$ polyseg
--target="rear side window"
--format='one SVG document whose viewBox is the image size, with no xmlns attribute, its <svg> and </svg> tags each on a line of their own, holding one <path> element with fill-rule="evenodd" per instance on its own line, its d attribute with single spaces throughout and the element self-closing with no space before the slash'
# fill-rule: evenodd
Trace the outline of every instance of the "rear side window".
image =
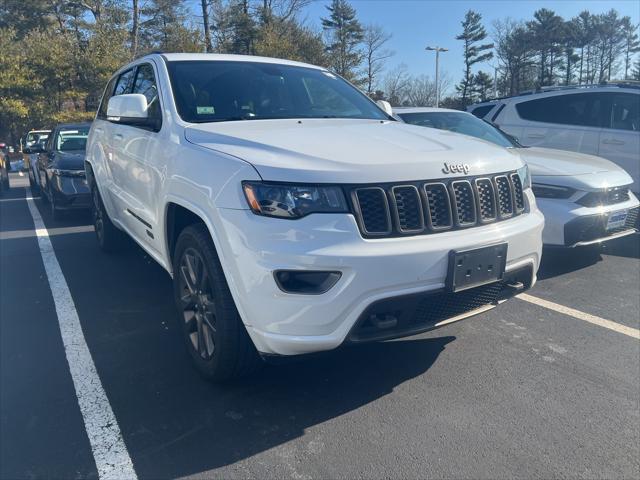
<svg viewBox="0 0 640 480">
<path fill-rule="evenodd" d="M 491 104 L 489 105 L 485 105 L 477 107 L 471 110 L 470 113 L 479 118 L 484 118 L 495 105 L 496 104 Z"/>
<path fill-rule="evenodd" d="M 606 124 L 605 95 L 597 93 L 583 93 L 579 94 L 558 95 L 550 97 L 526 101 L 517 104 L 516 109 L 521 119 L 540 122 L 581 126 L 599 127 Z"/>
<path fill-rule="evenodd" d="M 612 104 L 610 128 L 622 130 L 640 131 L 640 95 L 632 94 L 626 94 L 622 93 L 613 95 Z"/>
</svg>

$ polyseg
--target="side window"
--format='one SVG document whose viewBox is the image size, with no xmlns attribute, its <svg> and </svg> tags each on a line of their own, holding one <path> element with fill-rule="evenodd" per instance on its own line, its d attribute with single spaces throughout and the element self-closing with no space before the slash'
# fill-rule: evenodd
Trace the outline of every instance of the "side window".
<svg viewBox="0 0 640 480">
<path fill-rule="evenodd" d="M 130 86 L 133 76 L 134 71 L 135 70 L 131 69 L 124 72 L 120 75 L 116 84 L 115 90 L 113 96 L 129 93 Z"/>
<path fill-rule="evenodd" d="M 113 77 L 109 82 L 106 87 L 98 111 L 98 115 L 97 113 L 98 118 L 106 118 L 108 102 L 112 95 L 114 90 L 116 81 L 117 81 L 118 77 Z"/>
<path fill-rule="evenodd" d="M 482 118 L 488 114 L 491 109 L 496 105 L 494 104 L 488 104 L 490 105 L 485 105 L 477 107 L 471 110 L 470 114 L 471 113 L 475 116 L 482 119 Z"/>
<path fill-rule="evenodd" d="M 623 93 L 613 95 L 612 104 L 610 128 L 622 130 L 640 131 L 640 95 Z"/>
<path fill-rule="evenodd" d="M 517 112 L 522 119 L 540 122 L 582 126 L 600 127 L 603 123 L 605 115 L 604 106 L 605 100 L 604 95 L 596 93 L 583 93 L 581 94 L 574 94 L 558 95 L 550 97 L 522 102 L 516 105 Z"/>
<path fill-rule="evenodd" d="M 132 91 L 132 93 L 136 93 L 143 94 L 147 99 L 149 118 L 160 120 L 161 118 L 161 110 L 159 100 L 158 91 L 153 68 L 150 64 L 143 64 L 138 67 L 136 76 Z"/>
</svg>

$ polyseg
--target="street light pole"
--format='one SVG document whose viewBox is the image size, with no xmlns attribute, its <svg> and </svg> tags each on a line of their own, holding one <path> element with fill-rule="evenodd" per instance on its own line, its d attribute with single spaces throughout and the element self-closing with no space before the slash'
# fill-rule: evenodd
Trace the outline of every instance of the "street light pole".
<svg viewBox="0 0 640 480">
<path fill-rule="evenodd" d="M 434 47 L 427 46 L 424 50 L 431 51 L 436 51 L 436 65 L 435 72 L 436 94 L 436 98 L 435 107 L 437 108 L 439 105 L 440 96 L 439 75 L 439 56 L 440 52 L 445 52 L 449 50 L 447 48 L 443 48 L 438 46 Z"/>
</svg>

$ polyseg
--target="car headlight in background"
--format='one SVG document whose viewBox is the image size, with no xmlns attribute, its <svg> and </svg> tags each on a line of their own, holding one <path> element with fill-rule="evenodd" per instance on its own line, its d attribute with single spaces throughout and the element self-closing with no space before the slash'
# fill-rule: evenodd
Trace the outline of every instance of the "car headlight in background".
<svg viewBox="0 0 640 480">
<path fill-rule="evenodd" d="M 297 185 L 250 181 L 241 183 L 248 203 L 251 209 L 255 214 L 279 218 L 294 219 L 300 218 L 313 213 L 347 213 L 349 210 L 344 193 L 340 187 L 334 186 L 310 185 Z"/>
<path fill-rule="evenodd" d="M 517 173 L 521 180 L 523 188 L 525 190 L 532 187 L 530 186 L 532 186 L 530 173 L 528 165 L 526 165 L 526 164 L 518 169 L 517 168 Z"/>
<path fill-rule="evenodd" d="M 566 187 L 562 187 L 549 185 L 537 184 L 533 184 L 532 187 L 534 195 L 538 198 L 566 199 L 570 197 L 574 194 L 576 190 Z"/>
</svg>

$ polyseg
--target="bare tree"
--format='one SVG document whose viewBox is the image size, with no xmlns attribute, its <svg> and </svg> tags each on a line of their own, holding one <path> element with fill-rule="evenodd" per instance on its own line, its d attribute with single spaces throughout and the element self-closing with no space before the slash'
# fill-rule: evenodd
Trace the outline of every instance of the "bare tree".
<svg viewBox="0 0 640 480">
<path fill-rule="evenodd" d="M 386 43 L 391 39 L 392 35 L 388 33 L 379 25 L 370 24 L 365 27 L 363 41 L 364 51 L 366 86 L 366 91 L 368 95 L 372 95 L 376 81 L 380 73 L 384 70 L 385 64 L 387 59 L 394 55 L 394 52 L 385 48 Z"/>
<path fill-rule="evenodd" d="M 383 81 L 383 88 L 387 99 L 393 106 L 397 106 L 401 105 L 406 96 L 407 88 L 409 84 L 410 78 L 405 64 L 400 64 L 392 70 L 388 72 Z"/>
</svg>

